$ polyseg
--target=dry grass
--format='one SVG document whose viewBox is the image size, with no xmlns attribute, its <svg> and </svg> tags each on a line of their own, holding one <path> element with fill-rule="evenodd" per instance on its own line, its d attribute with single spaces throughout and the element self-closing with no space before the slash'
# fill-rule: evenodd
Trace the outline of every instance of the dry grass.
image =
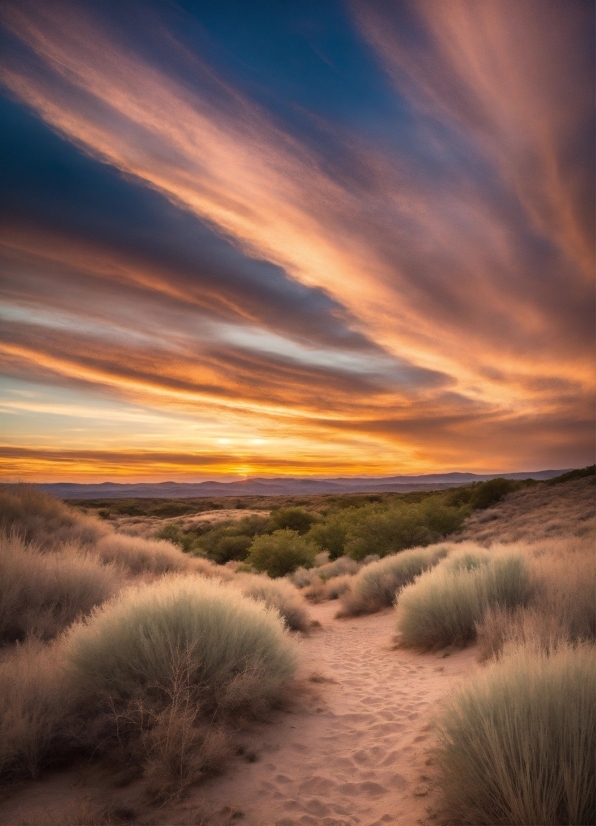
<svg viewBox="0 0 596 826">
<path fill-rule="evenodd" d="M 112 564 L 104 565 L 88 551 L 81 551 L 70 545 L 57 552 L 41 553 L 37 547 L 26 543 L 15 533 L 10 536 L 0 535 L 0 643 L 10 642 L 31 636 L 50 640 L 81 616 L 89 613 L 92 608 L 110 598 L 124 583 L 123 571 Z"/>
<path fill-rule="evenodd" d="M 42 550 L 55 548 L 66 543 L 75 543 L 83 547 L 94 544 L 108 529 L 96 519 L 72 510 L 62 503 L 41 491 L 29 485 L 16 485 L 14 486 L 0 486 L 0 530 L 6 534 L 17 532 L 25 542 L 35 544 Z"/>
<path fill-rule="evenodd" d="M 532 597 L 528 607 L 511 610 L 498 606 L 489 609 L 477 625 L 480 659 L 485 660 L 491 657 L 498 657 L 506 644 L 512 642 L 539 644 L 541 648 L 547 652 L 562 642 L 596 641 L 596 562 L 592 542 L 575 538 L 566 540 L 558 539 L 526 546 L 519 544 L 514 546 L 528 558 L 532 587 Z"/>
<path fill-rule="evenodd" d="M 512 543 L 523 541 L 531 543 L 560 538 L 578 537 L 593 538 L 596 534 L 595 493 L 594 476 L 552 486 L 538 485 L 523 489 L 510 495 L 496 506 L 488 510 L 476 512 L 467 520 L 460 540 L 469 540 L 487 546 L 493 543 Z"/>
<path fill-rule="evenodd" d="M 42 764 L 47 763 L 58 728 L 70 710 L 69 695 L 65 692 L 60 665 L 60 657 L 55 647 L 32 641 L 5 654 L 0 662 L 0 777 L 2 781 L 38 776 Z"/>
<path fill-rule="evenodd" d="M 596 822 L 596 659 L 593 646 L 573 647 L 563 644 L 548 655 L 529 646 L 515 646 L 503 658 L 464 686 L 448 704 L 438 726 L 439 746 L 437 757 L 442 776 L 442 785 L 451 814 L 464 823 L 485 824 L 591 824 Z"/>
</svg>

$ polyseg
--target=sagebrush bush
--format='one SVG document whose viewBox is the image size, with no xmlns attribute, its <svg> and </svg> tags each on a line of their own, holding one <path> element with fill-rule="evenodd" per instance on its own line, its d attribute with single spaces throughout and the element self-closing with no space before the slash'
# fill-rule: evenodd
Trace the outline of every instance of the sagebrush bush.
<svg viewBox="0 0 596 826">
<path fill-rule="evenodd" d="M 439 721 L 437 761 L 441 772 L 441 782 L 451 814 L 465 823 L 484 824 L 593 824 L 596 820 L 596 658 L 593 646 L 563 646 L 548 655 L 525 646 L 514 647 L 503 659 L 475 677 L 452 698 Z"/>
<path fill-rule="evenodd" d="M 466 644 L 475 638 L 478 625 L 488 607 L 499 606 L 510 609 L 528 602 L 531 592 L 531 583 L 527 564 L 522 554 L 496 554 L 491 561 L 470 570 L 463 568 L 452 570 L 442 565 L 426 573 L 415 582 L 402 590 L 398 600 L 398 631 L 402 633 L 401 644 L 429 649 L 442 647 L 451 644 Z"/>
<path fill-rule="evenodd" d="M 448 552 L 446 547 L 438 547 L 413 549 L 388 556 L 366 566 L 353 578 L 350 590 L 345 591 L 340 598 L 342 606 L 340 616 L 354 616 L 377 611 L 394 604 L 398 592 L 408 583 L 412 582 L 415 577 L 438 563 Z"/>
<path fill-rule="evenodd" d="M 78 689 L 93 702 L 112 701 L 118 702 L 145 697 L 157 702 L 167 697 L 182 664 L 189 663 L 189 681 L 194 701 L 203 708 L 204 713 L 226 712 L 236 708 L 250 713 L 276 700 L 284 684 L 293 673 L 295 662 L 294 649 L 277 613 L 215 581 L 196 577 L 172 577 L 147 585 L 130 588 L 113 601 L 96 611 L 87 621 L 72 628 L 65 641 L 65 656 Z"/>
<path fill-rule="evenodd" d="M 0 534 L 0 643 L 13 642 L 31 636 L 50 640 L 82 615 L 88 614 L 91 609 L 107 600 L 122 586 L 124 579 L 122 570 L 111 564 L 105 565 L 87 551 L 71 546 L 62 547 L 61 551 L 41 553 L 37 547 L 27 543 L 16 534 L 8 536 Z"/>
<path fill-rule="evenodd" d="M 310 623 L 309 614 L 302 597 L 294 585 L 286 580 L 279 578 L 274 580 L 262 575 L 254 575 L 243 573 L 238 573 L 233 581 L 234 586 L 239 588 L 244 595 L 261 602 L 267 606 L 277 610 L 288 629 L 296 631 L 307 631 Z"/>
<path fill-rule="evenodd" d="M 316 545 L 294 531 L 284 529 L 275 531 L 270 535 L 262 535 L 255 538 L 251 546 L 247 561 L 255 570 L 266 573 L 271 577 L 281 577 L 296 570 L 299 566 L 308 567 L 313 565 L 316 556 L 320 549 Z"/>
</svg>

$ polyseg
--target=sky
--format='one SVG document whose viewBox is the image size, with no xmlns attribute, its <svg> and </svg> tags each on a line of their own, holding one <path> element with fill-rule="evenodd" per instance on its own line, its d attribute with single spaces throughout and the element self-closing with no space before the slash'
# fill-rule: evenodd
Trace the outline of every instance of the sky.
<svg viewBox="0 0 596 826">
<path fill-rule="evenodd" d="M 455 471 L 498 472 L 580 467 L 594 462 L 594 3 L 583 0 L 234 0 L 4 0 L 0 5 L 0 476 L 9 481 L 193 481 L 281 475 L 385 475 Z"/>
</svg>

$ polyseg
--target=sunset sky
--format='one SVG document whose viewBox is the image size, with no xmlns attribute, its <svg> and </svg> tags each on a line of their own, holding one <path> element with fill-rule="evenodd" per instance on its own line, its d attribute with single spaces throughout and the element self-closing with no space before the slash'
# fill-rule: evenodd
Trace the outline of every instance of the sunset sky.
<svg viewBox="0 0 596 826">
<path fill-rule="evenodd" d="M 184 481 L 264 475 L 386 475 L 460 470 L 494 472 L 580 467 L 594 462 L 594 3 L 587 0 L 282 0 L 4 0 L 0 5 L 1 318 L 0 470 L 4 481 Z"/>
</svg>

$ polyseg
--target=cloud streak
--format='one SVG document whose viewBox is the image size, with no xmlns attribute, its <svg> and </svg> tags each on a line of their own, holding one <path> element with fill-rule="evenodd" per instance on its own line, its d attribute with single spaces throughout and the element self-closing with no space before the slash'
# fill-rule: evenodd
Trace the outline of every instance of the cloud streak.
<svg viewBox="0 0 596 826">
<path fill-rule="evenodd" d="M 140 203 L 155 231 L 143 233 L 135 218 L 83 219 L 84 210 L 31 210 L 15 203 L 0 236 L 7 275 L 2 288 L 7 311 L 2 348 L 7 376 L 97 386 L 123 400 L 187 414 L 193 406 L 235 427 L 247 415 L 255 430 L 283 431 L 287 440 L 288 467 L 324 466 L 328 439 L 350 453 L 354 472 L 362 472 L 373 450 L 386 450 L 385 471 L 440 468 L 513 469 L 559 460 L 564 466 L 588 457 L 593 442 L 584 425 L 595 379 L 590 343 L 593 332 L 593 93 L 590 69 L 593 45 L 586 33 L 587 3 L 424 0 L 396 5 L 372 1 L 348 6 L 355 28 L 390 81 L 402 115 L 394 120 L 395 140 L 377 139 L 335 123 L 318 124 L 320 146 L 215 70 L 174 37 L 160 8 L 133 37 L 94 4 L 24 2 L 3 4 L 0 19 L 9 35 L 0 77 L 6 89 L 77 149 L 126 176 L 112 188 L 114 203 Z M 149 59 L 145 41 L 149 31 L 177 60 Z M 255 469 L 275 460 L 264 453 Z"/>
</svg>

